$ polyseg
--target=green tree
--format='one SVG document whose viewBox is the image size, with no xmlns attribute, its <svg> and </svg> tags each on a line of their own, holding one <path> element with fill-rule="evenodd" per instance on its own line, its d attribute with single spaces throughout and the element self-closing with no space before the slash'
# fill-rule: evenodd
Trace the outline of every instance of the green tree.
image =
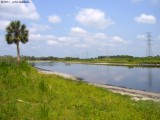
<svg viewBox="0 0 160 120">
<path fill-rule="evenodd" d="M 27 41 L 28 43 L 29 32 L 26 28 L 26 25 L 25 24 L 21 24 L 21 22 L 19 21 L 11 21 L 11 23 L 6 27 L 6 31 L 7 33 L 5 37 L 6 37 L 6 40 L 8 44 L 14 44 L 12 43 L 16 44 L 17 48 L 17 60 L 19 64 L 20 61 L 20 51 L 19 44 L 21 41 L 24 45 Z"/>
</svg>

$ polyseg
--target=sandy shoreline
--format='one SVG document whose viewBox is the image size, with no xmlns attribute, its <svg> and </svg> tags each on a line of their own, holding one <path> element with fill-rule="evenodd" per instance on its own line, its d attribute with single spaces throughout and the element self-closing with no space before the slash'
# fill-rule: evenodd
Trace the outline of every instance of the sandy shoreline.
<svg viewBox="0 0 160 120">
<path fill-rule="evenodd" d="M 98 84 L 89 83 L 89 84 L 99 87 L 105 88 L 115 93 L 119 93 L 123 95 L 127 95 L 131 96 L 132 99 L 136 101 L 141 100 L 147 100 L 160 101 L 160 93 L 158 93 L 143 91 L 139 90 L 131 89 L 120 87 L 108 85 Z M 45 74 L 53 74 L 69 79 L 78 81 L 83 79 L 80 79 L 82 78 L 77 77 L 67 74 L 56 72 L 51 71 L 35 67 L 40 73 Z"/>
<path fill-rule="evenodd" d="M 75 80 L 78 81 L 83 79 L 78 77 L 77 77 L 67 74 L 58 72 L 54 72 L 49 70 L 46 70 L 41 68 L 35 67 L 40 73 L 47 74 L 52 74 L 57 75 L 63 77 L 67 79 Z"/>
</svg>

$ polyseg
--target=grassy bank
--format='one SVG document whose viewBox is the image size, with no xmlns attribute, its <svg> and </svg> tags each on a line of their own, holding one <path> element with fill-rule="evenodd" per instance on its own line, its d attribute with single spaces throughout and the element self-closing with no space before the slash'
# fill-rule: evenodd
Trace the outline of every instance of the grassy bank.
<svg viewBox="0 0 160 120">
<path fill-rule="evenodd" d="M 61 120 L 65 119 L 70 120 L 105 119 L 121 119 L 126 120 L 130 119 L 143 120 L 141 119 L 150 120 L 158 120 L 160 117 L 160 103 L 151 101 L 140 101 L 136 102 L 131 100 L 129 96 L 123 96 L 119 94 L 115 94 L 104 89 L 92 86 L 86 83 L 68 80 L 54 75 L 47 75 L 38 73 L 35 69 L 31 67 L 24 61 L 21 62 L 19 66 L 14 59 L 0 59 L 0 119 L 5 120 L 20 120 L 24 119 L 28 120 L 30 119 L 37 120 L 41 119 L 52 120 L 57 119 Z"/>
<path fill-rule="evenodd" d="M 115 58 L 99 59 L 65 59 L 60 61 L 67 62 L 74 62 L 89 63 L 109 63 L 113 64 L 111 63 L 115 64 L 116 63 L 120 65 L 123 64 L 121 65 L 125 64 L 123 65 L 127 64 L 128 65 L 146 65 L 148 64 L 153 65 L 160 64 L 160 57 L 146 57 L 142 58 Z"/>
</svg>

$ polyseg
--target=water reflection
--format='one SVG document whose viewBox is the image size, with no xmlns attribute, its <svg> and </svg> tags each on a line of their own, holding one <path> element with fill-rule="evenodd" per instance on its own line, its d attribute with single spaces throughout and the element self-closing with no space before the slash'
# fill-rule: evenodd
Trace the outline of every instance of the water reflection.
<svg viewBox="0 0 160 120">
<path fill-rule="evenodd" d="M 136 89 L 149 91 L 160 92 L 160 79 L 159 75 L 160 71 L 160 68 L 152 68 L 134 67 L 130 67 L 130 68 L 122 66 L 115 66 L 99 65 L 79 64 L 71 64 L 56 62 L 58 63 L 49 62 L 45 62 L 43 63 L 35 63 L 35 66 L 45 69 L 51 70 L 53 71 L 65 73 L 73 75 L 84 79 L 85 81 L 93 83 L 108 84 L 112 85 L 119 86 Z"/>
<path fill-rule="evenodd" d="M 70 66 L 72 64 L 69 63 L 65 63 L 66 66 Z"/>
<path fill-rule="evenodd" d="M 148 68 L 148 75 L 149 87 L 152 88 L 152 68 Z"/>
</svg>

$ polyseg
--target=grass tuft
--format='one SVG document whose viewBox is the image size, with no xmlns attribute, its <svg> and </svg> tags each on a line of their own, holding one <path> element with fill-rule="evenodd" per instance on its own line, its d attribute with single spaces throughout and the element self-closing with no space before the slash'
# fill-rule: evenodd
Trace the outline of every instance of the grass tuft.
<svg viewBox="0 0 160 120">
<path fill-rule="evenodd" d="M 39 90 L 42 92 L 47 92 L 48 88 L 48 86 L 45 80 L 44 79 L 40 81 L 39 84 Z"/>
</svg>

